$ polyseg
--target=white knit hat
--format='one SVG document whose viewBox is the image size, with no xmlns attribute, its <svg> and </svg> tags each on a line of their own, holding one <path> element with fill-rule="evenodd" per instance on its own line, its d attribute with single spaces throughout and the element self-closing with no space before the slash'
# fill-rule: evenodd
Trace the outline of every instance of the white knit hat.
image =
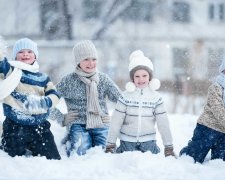
<svg viewBox="0 0 225 180">
<path fill-rule="evenodd" d="M 35 42 L 28 38 L 23 38 L 21 39 L 15 42 L 17 43 L 14 44 L 13 51 L 13 58 L 15 61 L 17 53 L 22 50 L 24 49 L 28 49 L 33 51 L 36 57 L 37 60 L 38 58 L 38 51 L 37 44 Z"/>
<path fill-rule="evenodd" d="M 98 56 L 96 48 L 94 44 L 89 40 L 86 40 L 79 42 L 77 44 L 76 43 L 73 49 L 73 53 L 75 58 L 76 63 L 79 64 L 80 62 L 81 61 L 87 58 L 93 58 L 98 59 Z"/>
<path fill-rule="evenodd" d="M 129 58 L 130 61 L 129 66 L 129 71 L 130 71 L 136 67 L 139 66 L 145 66 L 149 68 L 149 69 L 153 71 L 153 65 L 150 59 L 146 57 L 142 51 L 141 50 L 137 50 L 133 52 L 132 52 Z"/>
<path fill-rule="evenodd" d="M 152 76 L 152 74 L 151 74 L 154 68 L 153 69 L 153 64 L 151 60 L 147 57 L 144 54 L 141 50 L 137 50 L 133 52 L 132 52 L 129 58 L 130 62 L 129 64 L 129 68 L 130 76 L 133 76 L 133 74 L 136 73 L 132 71 L 135 71 L 139 69 L 138 67 L 140 67 L 140 69 L 144 69 L 149 72 L 150 76 Z M 160 81 L 158 79 L 154 78 L 153 77 L 150 81 L 149 86 L 150 89 L 155 90 L 159 89 L 160 85 Z M 128 82 L 126 85 L 126 90 L 130 92 L 134 91 L 136 88 L 133 82 Z M 130 78 L 133 79 L 132 77 Z"/>
</svg>

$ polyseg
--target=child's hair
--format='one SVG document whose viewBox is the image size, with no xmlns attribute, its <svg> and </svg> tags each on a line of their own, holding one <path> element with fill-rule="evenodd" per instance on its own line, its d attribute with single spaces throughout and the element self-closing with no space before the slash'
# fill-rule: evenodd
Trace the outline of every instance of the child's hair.
<svg viewBox="0 0 225 180">
<path fill-rule="evenodd" d="M 18 52 L 24 49 L 28 49 L 33 51 L 36 57 L 37 60 L 38 58 L 38 51 L 37 44 L 35 42 L 28 38 L 23 38 L 21 39 L 15 42 L 17 43 L 14 44 L 13 51 L 13 59 L 16 60 L 16 56 Z"/>
<path fill-rule="evenodd" d="M 137 70 L 144 70 L 148 72 L 149 74 L 149 81 L 151 81 L 153 77 L 153 75 L 152 71 L 149 67 L 141 65 L 139 66 L 137 66 L 130 71 L 130 78 L 133 82 L 134 80 L 134 75 Z"/>
</svg>

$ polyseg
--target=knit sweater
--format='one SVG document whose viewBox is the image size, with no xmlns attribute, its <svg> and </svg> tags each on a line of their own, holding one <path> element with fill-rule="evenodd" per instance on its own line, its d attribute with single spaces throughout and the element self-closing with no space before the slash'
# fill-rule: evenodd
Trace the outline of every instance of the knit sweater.
<svg viewBox="0 0 225 180">
<path fill-rule="evenodd" d="M 48 76 L 46 74 L 38 72 L 36 73 L 31 72 L 23 70 L 22 71 L 22 76 L 18 85 L 14 91 L 8 96 L 4 99 L 3 103 L 3 107 L 4 115 L 8 118 L 16 122 L 17 123 L 25 125 L 38 125 L 44 122 L 47 118 L 49 114 L 49 112 L 47 109 L 45 112 L 34 114 L 29 113 L 24 109 L 24 105 L 21 101 L 21 99 L 25 99 L 24 97 L 29 96 L 27 95 L 43 96 L 47 96 L 46 101 L 47 100 L 46 104 L 48 109 L 54 106 L 58 103 L 59 97 L 55 87 Z M 14 68 L 14 67 L 10 66 L 7 59 L 5 58 L 4 60 L 0 61 L 0 79 L 3 80 L 9 76 L 12 72 Z"/>
<path fill-rule="evenodd" d="M 122 98 L 118 100 L 115 110 L 113 113 L 112 117 L 108 136 L 107 141 L 108 144 L 112 144 L 116 143 L 117 138 L 124 141 L 133 142 L 145 142 L 151 140 L 156 140 L 156 133 L 155 124 L 157 124 L 158 129 L 161 135 L 163 143 L 166 146 L 172 145 L 172 138 L 169 125 L 167 114 L 164 108 L 164 104 L 162 98 L 158 92 L 154 91 L 147 87 L 148 88 L 142 89 L 137 89 L 133 92 L 125 92 Z"/>
<path fill-rule="evenodd" d="M 207 101 L 203 112 L 199 118 L 197 122 L 208 127 L 220 132 L 225 133 L 225 106 L 223 100 L 223 90 L 224 90 L 218 83 L 214 83 L 209 87 L 208 92 Z"/>
<path fill-rule="evenodd" d="M 60 95 L 60 96 L 64 97 L 69 112 L 70 111 L 74 110 L 79 113 L 78 118 L 71 124 L 86 124 L 87 115 L 87 105 L 86 84 L 80 80 L 79 76 L 75 73 L 71 73 L 66 76 L 62 79 L 60 83 L 58 83 L 56 87 Z M 119 89 L 115 84 L 106 74 L 99 72 L 98 71 L 99 77 L 99 82 L 97 86 L 99 103 L 102 111 L 105 115 L 108 115 L 108 111 L 106 103 L 106 99 L 116 103 L 120 95 L 120 93 Z M 55 109 L 51 112 L 50 118 L 54 120 L 54 119 L 58 121 L 60 123 L 62 123 L 64 119 L 64 116 L 59 110 Z"/>
</svg>

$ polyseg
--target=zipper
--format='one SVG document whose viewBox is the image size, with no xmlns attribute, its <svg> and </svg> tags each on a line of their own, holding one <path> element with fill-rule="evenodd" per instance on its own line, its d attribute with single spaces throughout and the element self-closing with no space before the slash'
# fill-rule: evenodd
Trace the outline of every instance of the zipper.
<svg viewBox="0 0 225 180">
<path fill-rule="evenodd" d="M 143 98 L 140 98 L 139 103 L 138 118 L 138 122 L 137 137 L 137 142 L 139 142 L 139 138 L 141 129 L 141 124 L 142 126 L 141 122 L 142 116 L 142 100 L 141 99 Z M 141 89 L 141 93 L 140 91 L 141 97 L 143 94 L 143 89 Z"/>
</svg>

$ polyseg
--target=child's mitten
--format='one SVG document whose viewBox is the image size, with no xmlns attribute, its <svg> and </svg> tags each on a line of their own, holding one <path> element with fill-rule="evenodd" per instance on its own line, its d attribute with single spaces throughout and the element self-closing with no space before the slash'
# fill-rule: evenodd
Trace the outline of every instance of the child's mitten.
<svg viewBox="0 0 225 180">
<path fill-rule="evenodd" d="M 105 153 L 114 153 L 116 149 L 116 144 L 109 144 L 106 146 Z"/>
<path fill-rule="evenodd" d="M 66 114 L 63 122 L 62 123 L 63 126 L 66 126 L 70 123 L 76 120 L 77 119 L 79 114 L 78 111 L 69 111 L 68 114 Z"/>
<path fill-rule="evenodd" d="M 174 156 L 176 159 L 176 156 L 173 150 L 173 146 L 166 146 L 164 150 L 164 153 L 165 157 L 170 156 Z"/>
</svg>

